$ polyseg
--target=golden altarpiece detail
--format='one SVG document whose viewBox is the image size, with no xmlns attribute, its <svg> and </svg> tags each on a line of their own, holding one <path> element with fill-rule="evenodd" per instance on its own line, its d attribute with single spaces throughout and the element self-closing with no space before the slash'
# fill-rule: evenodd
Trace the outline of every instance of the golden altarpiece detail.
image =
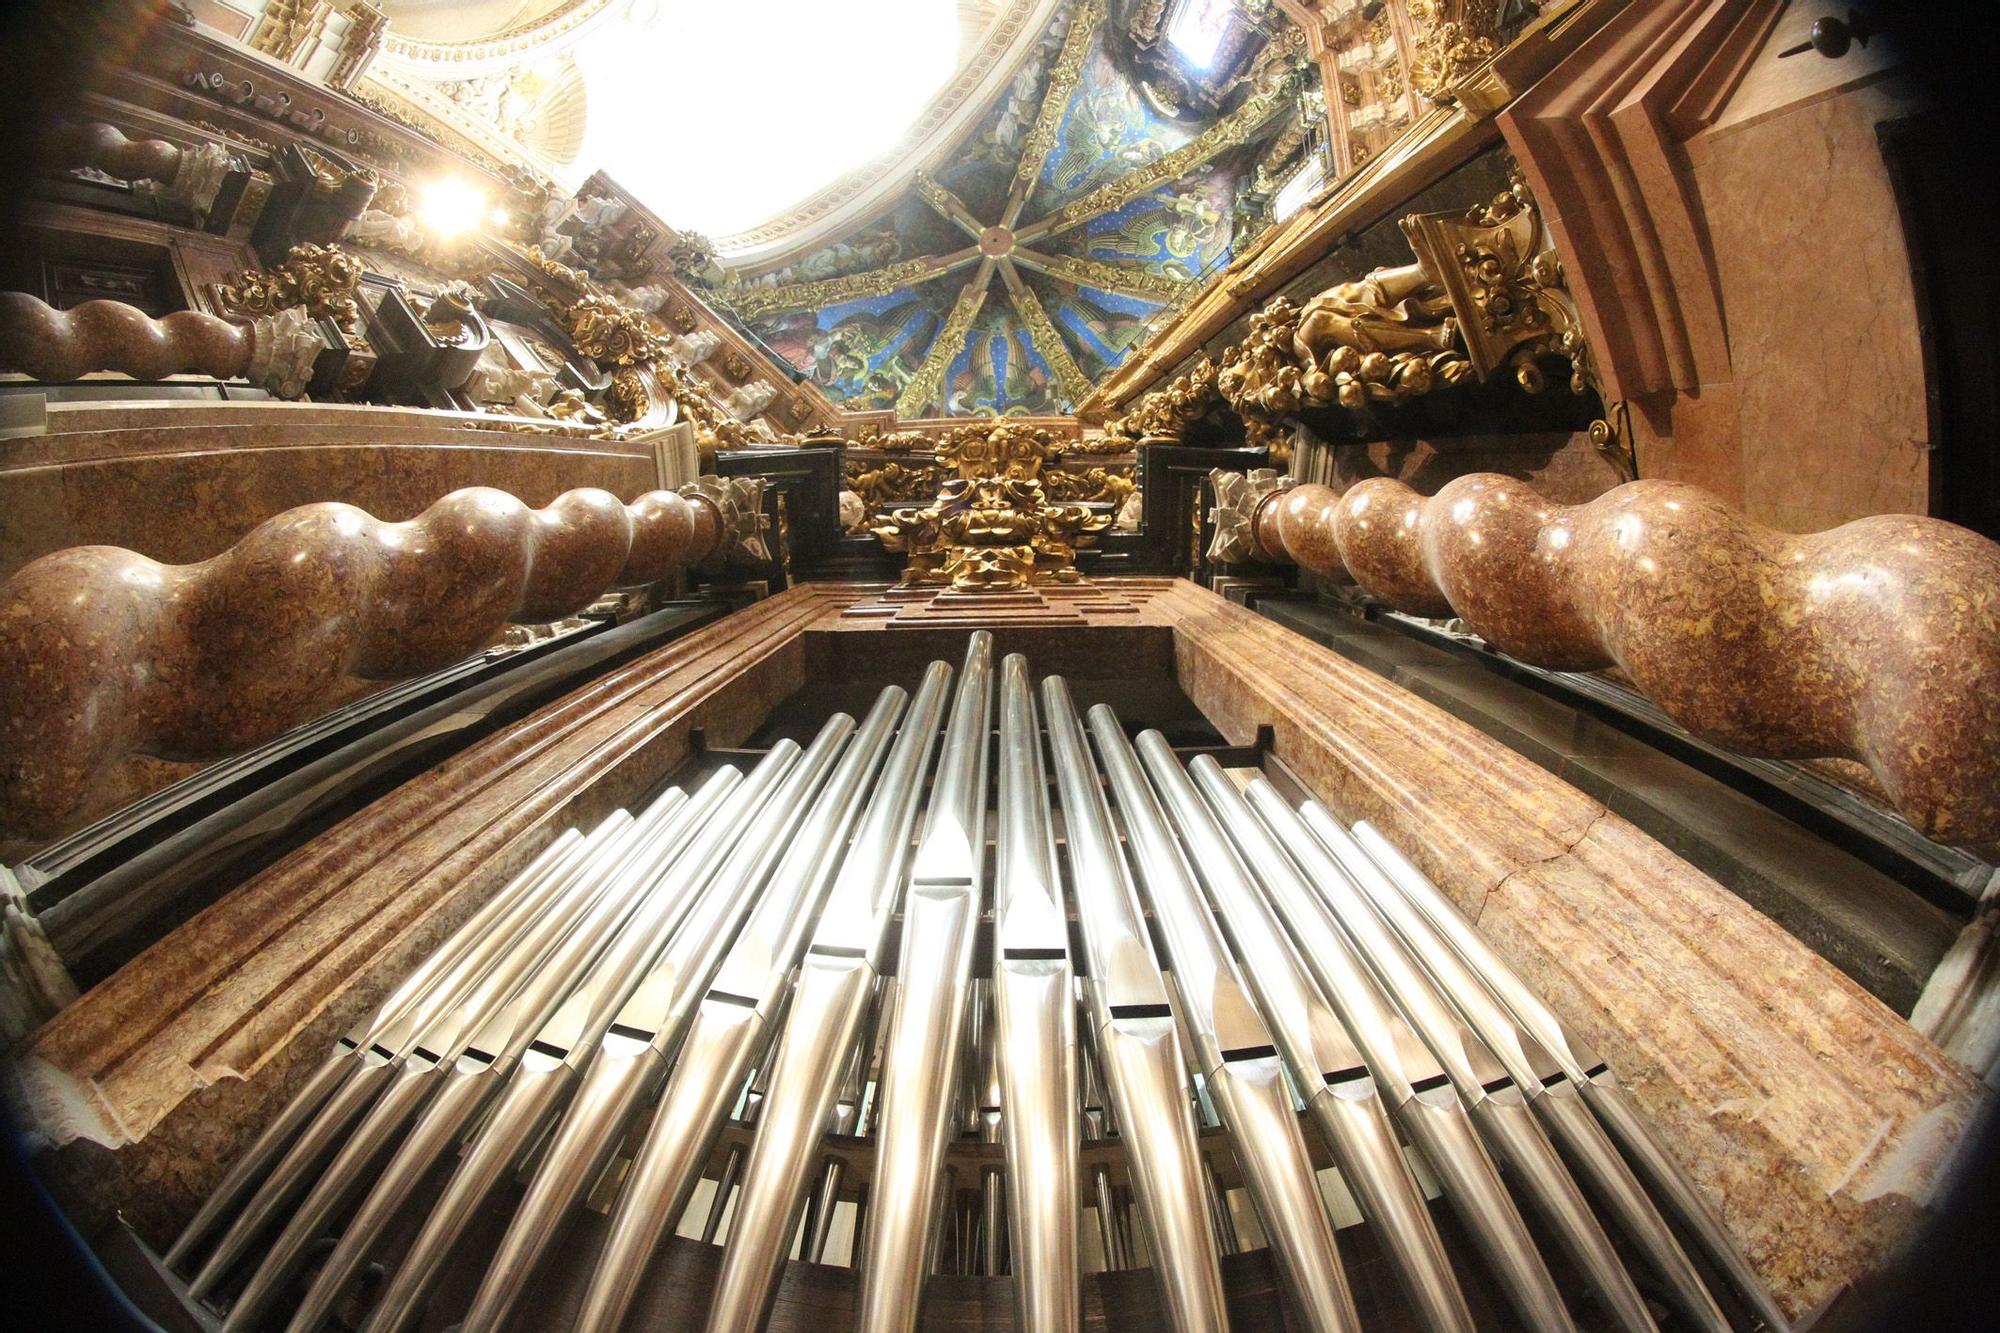
<svg viewBox="0 0 2000 1333">
<path fill-rule="evenodd" d="M 904 584 L 944 586 L 963 591 L 1025 588 L 1035 584 L 1077 583 L 1076 551 L 1112 525 L 1112 515 L 1081 504 L 1056 501 L 1045 488 L 1045 468 L 1059 459 L 1060 447 L 1048 431 L 1011 423 L 966 426 L 940 437 L 935 450 L 936 467 L 947 474 L 931 503 L 921 508 L 886 511 L 872 530 L 890 551 L 909 553 Z"/>
</svg>

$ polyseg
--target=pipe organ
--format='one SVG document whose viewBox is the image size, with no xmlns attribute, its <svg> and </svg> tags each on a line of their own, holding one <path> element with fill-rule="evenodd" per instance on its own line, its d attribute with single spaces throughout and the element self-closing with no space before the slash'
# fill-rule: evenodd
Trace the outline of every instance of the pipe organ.
<svg viewBox="0 0 2000 1333">
<path fill-rule="evenodd" d="M 1783 1315 L 1617 1076 L 1382 833 L 1149 730 L 1133 738 L 1108 704 L 1080 712 L 1060 675 L 1041 678 L 979 630 L 958 666 L 932 661 L 912 688 L 883 687 L 862 719 L 835 712 L 804 746 L 789 740 L 556 838 L 340 1039 L 189 1220 L 160 1262 L 195 1319 L 226 1330 L 799 1327 L 777 1301 L 790 1260 L 851 1267 L 855 1327 L 912 1331 L 951 1277 L 1005 1280 L 1016 1327 L 1036 1333 L 1113 1323 L 1101 1283 L 1131 1277 L 1166 1327 L 1185 1332 L 1248 1326 L 1228 1278 L 1241 1251 L 1267 1247 L 1288 1327 L 1541 1330 L 1785 1328 Z M 1358 1234 L 1394 1280 L 1392 1298 L 1357 1278 Z"/>
</svg>

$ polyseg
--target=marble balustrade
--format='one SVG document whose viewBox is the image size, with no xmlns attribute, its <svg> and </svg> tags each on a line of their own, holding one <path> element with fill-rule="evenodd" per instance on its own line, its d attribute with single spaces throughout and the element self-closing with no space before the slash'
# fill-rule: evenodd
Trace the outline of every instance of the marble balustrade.
<svg viewBox="0 0 2000 1333">
<path fill-rule="evenodd" d="M 182 165 L 184 150 L 178 145 L 160 138 L 133 139 L 117 126 L 100 121 L 62 126 L 52 136 L 53 157 L 63 164 L 90 168 L 118 180 L 171 182 Z"/>
<path fill-rule="evenodd" d="M 1458 617 L 1494 647 L 1528 664 L 1559 671 L 1618 669 L 1690 733 L 1748 754 L 1782 758 L 1838 757 L 1866 764 L 1896 807 L 1925 835 L 1954 845 L 2000 840 L 2000 546 L 1957 525 L 1912 515 L 1879 515 L 1803 536 L 1757 525 L 1701 488 L 1646 479 L 1620 486 L 1581 506 L 1553 504 L 1524 483 L 1492 473 L 1457 477 L 1428 499 L 1394 479 L 1372 479 L 1340 493 L 1321 485 L 1286 486 L 1272 476 L 1218 474 L 1218 559 L 1293 562 L 1320 573 L 1346 573 L 1368 593 L 1409 614 Z"/>
<path fill-rule="evenodd" d="M 507 623 L 545 623 L 575 613 L 610 587 L 648 584 L 682 568 L 760 544 L 759 479 L 704 478 L 681 492 L 652 491 L 627 504 L 599 488 L 572 489 L 539 510 L 498 489 L 475 487 L 454 491 L 405 523 L 384 523 L 351 504 L 306 505 L 268 519 L 224 553 L 194 565 L 167 565 L 118 546 L 82 546 L 43 556 L 0 585 L 0 746 L 12 759 L 0 772 L 0 834 L 49 837 L 72 827 L 107 770 L 134 753 L 180 760 L 211 759 L 248 749 L 317 714 L 348 678 L 390 682 L 441 668 L 488 644 Z"/>
<path fill-rule="evenodd" d="M 327 345 L 302 306 L 239 321 L 191 310 L 175 311 L 156 318 L 129 304 L 108 300 L 85 301 L 68 310 L 54 308 L 27 292 L 0 292 L 0 371 L 14 371 L 43 382 L 73 381 L 98 372 L 122 373 L 141 381 L 158 381 L 181 373 L 198 373 L 224 380 L 242 378 L 282 399 L 303 396 L 319 356 Z"/>
</svg>

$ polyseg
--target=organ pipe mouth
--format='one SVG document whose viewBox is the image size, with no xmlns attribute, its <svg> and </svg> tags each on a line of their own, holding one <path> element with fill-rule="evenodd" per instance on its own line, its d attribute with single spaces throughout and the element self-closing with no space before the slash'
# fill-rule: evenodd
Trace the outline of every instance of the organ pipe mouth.
<svg viewBox="0 0 2000 1333">
<path fill-rule="evenodd" d="M 1654 1328 L 1634 1271 L 1691 1327 L 1782 1326 L 1782 1315 L 1611 1071 L 1379 830 L 1287 801 L 1270 782 L 1128 729 L 1105 703 L 1080 718 L 1068 687 L 976 633 L 958 667 L 933 662 L 913 690 L 885 688 L 863 722 L 835 714 L 807 748 L 781 740 L 759 762 L 557 838 L 339 1041 L 191 1220 L 165 1257 L 187 1293 L 228 1327 L 320 1328 L 343 1303 L 378 1333 L 449 1315 L 473 1328 L 532 1327 L 574 1310 L 577 1328 L 617 1329 L 649 1302 L 705 1300 L 709 1330 L 755 1330 L 769 1314 L 788 1256 L 854 1269 L 862 1325 L 913 1330 L 934 1273 L 1011 1282 L 1019 1327 L 1078 1329 L 1090 1274 L 1137 1263 L 1150 1271 L 1169 1328 L 1226 1327 L 1223 1255 L 1247 1242 L 1269 1245 L 1290 1313 L 1314 1330 L 1360 1327 L 1315 1161 L 1330 1160 L 1424 1329 L 1467 1333 L 1481 1322 L 1410 1162 L 1414 1152 L 1498 1283 L 1481 1297 L 1534 1329 L 1569 1329 L 1581 1301 L 1631 1333 Z M 662 1256 L 701 1242 L 723 1247 L 707 1292 Z M 498 1245 L 471 1250 L 475 1218 L 506 1213 Z M 438 1279 L 456 1264 L 479 1270 L 473 1295 Z M 594 1244 L 576 1234 L 589 1207 L 609 1209 Z"/>
</svg>

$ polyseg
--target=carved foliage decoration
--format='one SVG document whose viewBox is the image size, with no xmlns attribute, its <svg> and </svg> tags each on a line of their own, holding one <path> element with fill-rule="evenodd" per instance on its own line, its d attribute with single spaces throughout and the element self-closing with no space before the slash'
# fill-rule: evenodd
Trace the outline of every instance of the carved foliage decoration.
<svg viewBox="0 0 2000 1333">
<path fill-rule="evenodd" d="M 359 261 L 336 246 L 309 244 L 294 245 L 282 263 L 273 269 L 247 269 L 216 288 L 216 296 L 224 312 L 240 315 L 266 315 L 300 305 L 314 318 L 332 318 L 344 331 L 353 332 L 358 328 L 359 312 L 355 294 L 363 271 Z"/>
<path fill-rule="evenodd" d="M 536 246 L 518 252 L 549 279 L 541 295 L 545 305 L 580 353 L 614 368 L 608 402 L 619 422 L 635 422 L 652 410 L 657 392 L 669 395 L 695 427 L 698 445 L 704 452 L 785 441 L 762 422 L 755 429 L 736 419 L 710 387 L 674 356 L 665 324 L 597 284 L 586 272 L 548 257 Z M 669 314 L 685 335 L 696 323 L 692 312 L 678 304 Z"/>
<path fill-rule="evenodd" d="M 563 313 L 564 324 L 577 351 L 596 360 L 619 366 L 630 366 L 659 359 L 665 354 L 662 339 L 652 331 L 644 313 L 604 295 L 591 292 L 569 305 Z"/>
<path fill-rule="evenodd" d="M 1410 54 L 1411 81 L 1418 92 L 1434 101 L 1446 100 L 1453 88 L 1500 50 L 1500 0 L 1406 0 L 1413 38 Z"/>
<path fill-rule="evenodd" d="M 947 433 L 936 442 L 937 471 L 950 472 L 927 507 L 888 512 L 871 529 L 889 550 L 909 553 L 905 584 L 949 586 L 961 590 L 1023 588 L 1035 583 L 1077 582 L 1076 549 L 1110 526 L 1113 517 L 1078 503 L 1055 503 L 1045 486 L 1045 468 L 1059 457 L 1059 447 L 1047 431 L 1015 423 L 969 425 Z"/>
<path fill-rule="evenodd" d="M 1225 351 L 1215 382 L 1218 393 L 1246 422 L 1259 428 L 1308 408 L 1396 403 L 1507 370 L 1527 392 L 1540 392 L 1547 384 L 1539 362 L 1546 357 L 1566 357 L 1571 365 L 1570 388 L 1579 394 L 1591 386 L 1590 358 L 1552 239 L 1524 183 L 1517 178 L 1505 194 L 1464 214 L 1412 215 L 1401 222 L 1416 262 L 1373 270 L 1358 281 L 1336 284 L 1299 306 L 1281 296 L 1252 318 L 1249 336 Z"/>
</svg>

